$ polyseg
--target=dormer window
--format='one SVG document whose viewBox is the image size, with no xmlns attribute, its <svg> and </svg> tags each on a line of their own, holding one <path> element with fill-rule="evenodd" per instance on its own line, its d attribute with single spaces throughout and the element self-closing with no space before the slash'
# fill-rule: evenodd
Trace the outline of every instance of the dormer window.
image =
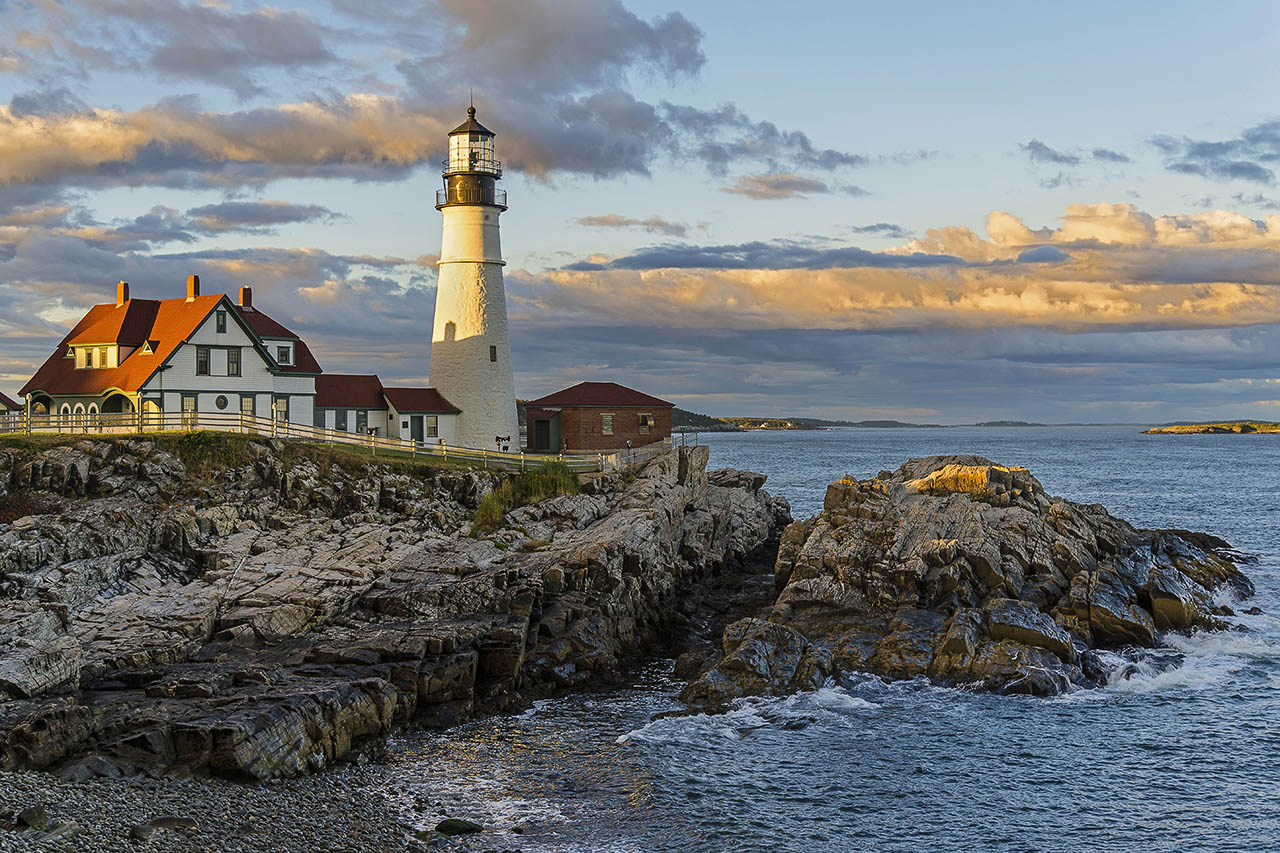
<svg viewBox="0 0 1280 853">
<path fill-rule="evenodd" d="M 68 348 L 63 358 L 75 358 L 76 353 L 74 347 L 68 347 Z"/>
<path fill-rule="evenodd" d="M 277 361 L 281 364 L 291 364 L 290 352 L 290 348 L 287 346 L 277 346 Z"/>
</svg>

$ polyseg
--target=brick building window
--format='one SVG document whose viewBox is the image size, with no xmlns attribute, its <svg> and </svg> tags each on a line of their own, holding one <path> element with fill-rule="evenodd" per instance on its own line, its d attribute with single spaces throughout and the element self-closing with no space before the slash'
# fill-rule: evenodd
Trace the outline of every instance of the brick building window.
<svg viewBox="0 0 1280 853">
<path fill-rule="evenodd" d="M 653 421 L 652 416 L 646 412 L 639 415 L 639 426 L 638 430 L 640 434 L 649 434 Z"/>
<path fill-rule="evenodd" d="M 601 413 L 601 427 L 602 435 L 614 435 L 613 426 L 613 413 Z"/>
</svg>

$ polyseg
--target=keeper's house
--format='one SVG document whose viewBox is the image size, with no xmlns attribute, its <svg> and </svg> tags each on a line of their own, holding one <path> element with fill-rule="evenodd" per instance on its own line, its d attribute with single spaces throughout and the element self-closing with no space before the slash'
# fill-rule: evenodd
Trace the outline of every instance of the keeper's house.
<svg viewBox="0 0 1280 853">
<path fill-rule="evenodd" d="M 305 343 L 295 334 L 253 307 L 251 288 L 241 288 L 239 305 L 224 295 L 201 295 L 199 276 L 189 276 L 185 297 L 159 300 L 130 299 L 128 282 L 119 282 L 115 302 L 93 306 L 22 389 L 34 415 L 59 415 L 78 421 L 104 413 L 237 413 L 298 423 L 312 423 L 316 376 L 323 371 Z"/>
<path fill-rule="evenodd" d="M 240 414 L 309 426 L 322 426 L 353 433 L 417 439 L 432 444 L 453 439 L 458 411 L 431 388 L 384 389 L 377 376 L 325 375 L 304 340 L 253 305 L 251 287 L 241 287 L 237 304 L 225 295 L 201 295 L 199 276 L 189 276 L 185 297 L 159 300 L 131 299 L 127 282 L 118 283 L 115 303 L 93 306 L 22 389 L 33 416 L 58 416 L 73 424 L 91 424 L 102 414 L 153 414 L 182 412 L 198 426 L 200 413 Z"/>
<path fill-rule="evenodd" d="M 628 446 L 637 447 L 670 439 L 674 404 L 613 382 L 583 382 L 571 387 L 526 403 L 528 449 L 537 452 L 581 452 L 614 451 Z"/>
</svg>

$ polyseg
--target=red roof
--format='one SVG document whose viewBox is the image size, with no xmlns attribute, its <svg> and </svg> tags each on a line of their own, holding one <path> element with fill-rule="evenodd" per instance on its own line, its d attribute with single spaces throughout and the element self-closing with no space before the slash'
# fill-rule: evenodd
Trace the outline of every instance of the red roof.
<svg viewBox="0 0 1280 853">
<path fill-rule="evenodd" d="M 574 386 L 528 402 L 527 407 L 549 408 L 580 407 L 674 407 L 674 404 L 621 385 L 613 382 L 582 382 Z"/>
<path fill-rule="evenodd" d="M 190 337 L 225 296 L 211 293 L 189 301 L 185 298 L 158 300 L 129 299 L 122 305 L 109 303 L 92 306 L 20 392 L 43 391 L 59 395 L 99 395 L 112 388 L 131 393 L 140 389 L 179 346 Z M 322 369 L 306 345 L 296 335 L 257 310 L 245 311 L 227 301 L 255 333 L 294 340 L 294 364 L 279 366 L 282 371 L 298 373 L 321 373 Z M 75 359 L 64 357 L 69 346 L 111 343 L 139 347 L 114 368 L 75 369 Z M 143 354 L 141 345 L 151 343 L 152 354 Z"/>
<path fill-rule="evenodd" d="M 316 391 L 315 406 L 323 408 L 344 408 L 386 410 L 387 405 L 383 395 L 383 388 L 379 378 L 375 375 L 358 375 L 324 374 L 316 378 Z"/>
<path fill-rule="evenodd" d="M 387 399 L 396 410 L 402 413 L 460 413 L 459 409 L 454 406 L 435 389 L 431 388 L 384 388 L 383 393 Z"/>
<path fill-rule="evenodd" d="M 296 334 L 256 308 L 246 308 L 236 305 L 235 309 L 239 315 L 260 338 L 287 339 L 295 341 L 294 352 L 294 363 L 277 365 L 282 371 L 298 373 L 322 373 L 322 369 L 307 345 Z M 275 352 L 268 350 L 274 359 Z"/>
<path fill-rule="evenodd" d="M 112 303 L 93 306 L 21 390 L 22 396 L 38 389 L 60 395 L 99 395 L 112 387 L 127 392 L 136 392 L 148 381 L 154 372 L 199 326 L 222 299 L 223 295 L 206 295 L 188 301 L 184 298 L 161 300 L 128 300 L 122 306 Z M 139 346 L 148 339 L 156 341 L 154 354 L 144 355 L 139 348 L 131 353 L 115 368 L 75 369 L 75 359 L 64 357 L 71 343 L 116 343 Z"/>
<path fill-rule="evenodd" d="M 0 407 L 10 410 L 20 410 L 24 408 L 23 405 L 9 398 L 1 392 L 0 394 Z"/>
<path fill-rule="evenodd" d="M 526 406 L 526 419 L 530 421 L 544 419 L 550 419 L 559 413 L 555 411 L 539 408 L 530 408 Z"/>
</svg>

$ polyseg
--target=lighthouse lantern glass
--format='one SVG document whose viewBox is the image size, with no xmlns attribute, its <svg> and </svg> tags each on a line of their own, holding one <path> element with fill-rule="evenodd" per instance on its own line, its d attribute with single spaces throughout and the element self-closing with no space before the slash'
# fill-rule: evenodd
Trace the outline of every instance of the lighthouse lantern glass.
<svg viewBox="0 0 1280 853">
<path fill-rule="evenodd" d="M 494 137 L 485 134 L 472 132 L 473 133 L 459 133 L 450 137 L 448 171 L 471 171 L 498 172 L 498 165 L 494 158 Z"/>
</svg>

